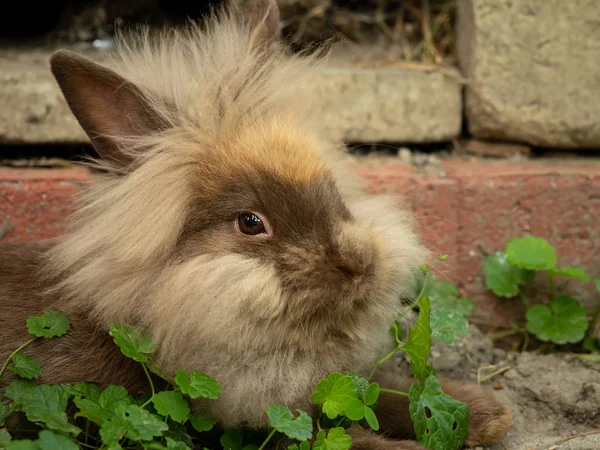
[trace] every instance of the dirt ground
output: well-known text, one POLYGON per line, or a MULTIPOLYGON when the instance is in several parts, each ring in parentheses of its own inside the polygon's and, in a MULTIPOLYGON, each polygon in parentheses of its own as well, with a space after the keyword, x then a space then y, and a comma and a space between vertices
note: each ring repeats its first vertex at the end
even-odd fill
MULTIPOLYGON (((479 380, 512 410, 514 423, 507 436, 500 442, 490 447, 475 447, 476 450, 600 450, 600 363, 582 361, 576 358, 564 355, 527 353, 515 354, 494 347, 492 341, 471 324, 468 336, 458 343, 451 345, 435 343, 432 348, 430 361, 434 364, 438 376, 475 382, 479 380), (490 378, 491 374, 499 371, 503 372, 490 378)), ((403 354, 399 354, 396 361, 402 370, 410 370, 408 361, 403 354)))

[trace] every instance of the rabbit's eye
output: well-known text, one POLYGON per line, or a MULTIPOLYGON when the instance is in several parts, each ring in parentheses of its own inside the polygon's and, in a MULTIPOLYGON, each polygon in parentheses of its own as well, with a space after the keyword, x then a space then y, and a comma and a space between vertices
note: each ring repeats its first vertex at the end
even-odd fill
POLYGON ((250 235, 257 235, 261 234, 266 233, 265 227, 263 221, 255 214, 247 212, 243 212, 238 217, 238 225, 239 229, 243 234, 250 235))

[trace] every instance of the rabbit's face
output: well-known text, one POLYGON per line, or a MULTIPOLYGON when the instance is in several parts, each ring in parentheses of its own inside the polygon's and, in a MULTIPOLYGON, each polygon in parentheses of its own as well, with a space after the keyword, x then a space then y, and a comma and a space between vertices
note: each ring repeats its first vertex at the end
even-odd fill
POLYGON ((269 305, 277 304, 270 319, 283 318, 303 327, 307 323, 339 322, 344 316, 354 316, 359 312, 388 305, 392 296, 399 298, 397 283, 405 282, 412 263, 408 258, 414 256, 413 237, 402 217, 384 209, 390 205, 379 205, 382 209, 370 211, 343 197, 332 171, 324 160, 319 141, 313 136, 302 134, 286 123, 275 119, 268 123, 251 126, 228 141, 220 143, 198 163, 187 222, 179 244, 181 254, 191 261, 199 255, 234 255, 255 265, 255 270, 247 272, 247 265, 243 265, 243 275, 236 276, 234 264, 227 276, 231 280, 239 280, 240 286, 249 283, 245 278, 263 277, 278 285, 271 290, 269 305), (397 254, 398 238, 404 254, 397 254), (275 273, 274 277, 263 276, 265 271, 275 273))

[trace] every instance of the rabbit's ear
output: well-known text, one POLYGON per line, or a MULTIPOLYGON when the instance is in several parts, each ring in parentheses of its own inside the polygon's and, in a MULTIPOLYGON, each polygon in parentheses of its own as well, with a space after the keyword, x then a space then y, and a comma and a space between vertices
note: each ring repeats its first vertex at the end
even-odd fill
POLYGON ((260 45, 273 42, 278 40, 280 36, 280 15, 279 8, 275 0, 255 0, 255 4, 250 14, 250 29, 256 43, 260 45))
POLYGON ((102 158, 127 167, 133 159, 121 151, 118 140, 119 137, 133 137, 147 134, 165 127, 164 123, 154 111, 142 93, 136 86, 113 71, 98 64, 85 57, 69 51, 58 50, 50 58, 51 70, 72 112, 90 139, 92 144, 102 158))

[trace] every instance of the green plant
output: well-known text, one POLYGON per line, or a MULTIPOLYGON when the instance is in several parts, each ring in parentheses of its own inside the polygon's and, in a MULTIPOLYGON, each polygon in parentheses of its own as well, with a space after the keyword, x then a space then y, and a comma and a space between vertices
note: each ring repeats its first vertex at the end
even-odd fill
MULTIPOLYGON (((201 372, 177 370, 173 380, 167 379, 167 388, 157 392, 151 376, 150 358, 155 348, 150 336, 129 325, 117 323, 110 326, 110 335, 123 354, 140 363, 147 376, 150 390, 150 396, 135 398, 124 387, 112 385, 102 389, 90 383, 55 385, 34 383, 42 374, 40 367, 32 358, 21 353, 22 349, 37 339, 51 339, 65 335, 70 327, 68 319, 60 313, 52 311, 28 319, 28 330, 34 336, 13 352, 0 370, 1 383, 7 368, 17 375, 0 396, 0 427, 4 425, 6 416, 19 411, 40 430, 29 434, 27 439, 12 439, 7 429, 0 429, 0 448, 9 450, 134 449, 156 450, 169 449, 211 448, 203 433, 213 430, 217 421, 212 417, 191 411, 188 399, 202 398, 212 400, 219 398, 222 389, 217 380, 201 372), (3 405, 2 399, 9 400, 7 410, 3 405)), ((219 442, 224 449, 239 450, 262 450, 278 433, 296 442, 286 447, 291 450, 345 450, 351 448, 352 440, 345 430, 354 422, 378 431, 379 425, 376 414, 379 395, 385 393, 406 396, 410 399, 410 416, 414 423, 418 440, 427 448, 433 450, 455 450, 462 445, 467 434, 468 410, 466 405, 451 398, 443 392, 428 359, 432 340, 437 338, 444 342, 454 342, 466 333, 466 317, 473 309, 472 301, 458 298, 457 289, 448 283, 429 280, 429 271, 424 268, 424 279, 415 305, 419 308, 418 320, 404 341, 399 321, 395 321, 390 330, 397 346, 376 363, 368 380, 353 373, 332 373, 317 383, 311 399, 321 412, 315 421, 303 410, 291 411, 283 405, 270 405, 265 409, 272 429, 257 434, 244 433, 240 430, 224 430, 219 442), (377 367, 402 349, 409 357, 416 380, 407 393, 385 389, 370 380, 377 367)))
MULTIPOLYGON (((525 328, 516 326, 513 329, 497 333, 494 337, 502 337, 517 333, 524 334, 524 350, 527 346, 529 333, 542 341, 554 344, 574 344, 584 342, 591 323, 597 321, 598 313, 591 321, 579 301, 567 295, 556 293, 556 277, 565 277, 587 283, 591 282, 590 278, 582 269, 574 267, 557 267, 556 249, 543 238, 531 236, 524 237, 511 239, 503 252, 497 252, 487 257, 484 263, 484 274, 487 287, 498 296, 508 298, 519 297, 526 308, 525 328), (536 272, 544 272, 548 278, 549 290, 548 303, 531 305, 522 287, 534 280, 536 272)), ((596 287, 600 292, 600 280, 595 280, 596 287)), ((589 349, 591 344, 587 344, 589 349)))

